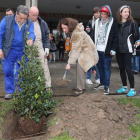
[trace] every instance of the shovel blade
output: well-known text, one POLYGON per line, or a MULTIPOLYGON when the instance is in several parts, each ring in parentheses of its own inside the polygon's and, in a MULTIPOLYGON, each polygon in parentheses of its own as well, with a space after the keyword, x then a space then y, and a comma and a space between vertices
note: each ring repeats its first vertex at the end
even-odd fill
POLYGON ((63 76, 63 80, 67 78, 66 77, 67 70, 65 70, 65 72, 63 76))

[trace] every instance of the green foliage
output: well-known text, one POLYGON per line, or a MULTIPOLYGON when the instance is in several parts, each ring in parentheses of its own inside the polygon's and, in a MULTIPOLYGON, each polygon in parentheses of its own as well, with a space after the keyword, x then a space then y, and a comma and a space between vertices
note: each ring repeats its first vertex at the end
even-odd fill
POLYGON ((46 87, 45 80, 44 71, 42 68, 40 60, 36 57, 38 54, 37 46, 32 46, 28 45, 24 47, 24 55, 21 60, 21 63, 19 60, 18 62, 20 65, 19 73, 18 78, 18 84, 20 88, 19 94, 15 93, 14 92, 13 101, 14 108, 20 116, 24 116, 31 119, 36 120, 34 121, 39 122, 39 118, 43 115, 47 115, 52 112, 49 111, 53 106, 54 108, 55 104, 53 97, 52 99, 52 91, 46 91, 46 87))
POLYGON ((75 140, 75 139, 69 136, 68 132, 67 132, 63 134, 58 136, 56 138, 48 139, 51 140, 75 140))

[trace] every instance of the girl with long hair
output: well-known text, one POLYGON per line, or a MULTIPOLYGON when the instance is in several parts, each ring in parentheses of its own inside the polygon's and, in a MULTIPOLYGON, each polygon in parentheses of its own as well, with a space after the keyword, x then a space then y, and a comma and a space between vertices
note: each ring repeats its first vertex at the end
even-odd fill
POLYGON ((117 14, 116 18, 119 24, 119 29, 118 33, 119 39, 119 45, 117 49, 116 56, 120 71, 121 80, 122 80, 123 87, 118 90, 117 89, 117 93, 122 93, 128 91, 127 82, 127 75, 130 85, 130 89, 127 95, 128 97, 136 95, 136 92, 134 88, 134 78, 133 73, 131 69, 131 60, 135 42, 138 40, 139 36, 137 23, 133 20, 131 8, 127 5, 123 5, 125 6, 120 7, 117 14))

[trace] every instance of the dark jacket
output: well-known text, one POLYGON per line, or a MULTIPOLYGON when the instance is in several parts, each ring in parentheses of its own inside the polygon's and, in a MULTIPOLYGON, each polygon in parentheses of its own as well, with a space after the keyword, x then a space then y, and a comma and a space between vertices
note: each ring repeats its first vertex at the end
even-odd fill
POLYGON ((54 39, 50 40, 50 52, 56 52, 57 50, 57 48, 55 42, 55 37, 53 36, 51 37, 54 39), (56 49, 54 50, 51 49, 53 45, 54 48, 54 44, 56 49))
POLYGON ((50 32, 47 24, 41 17, 38 17, 38 20, 40 25, 42 36, 42 41, 44 50, 46 48, 50 48, 50 44, 49 35, 50 32))
POLYGON ((93 17, 90 21, 89 19, 88 23, 86 27, 86 30, 85 30, 88 35, 90 36, 93 41, 94 41, 94 24, 95 26, 94 15, 93 17))
MULTIPOLYGON (((102 7, 107 7, 109 9, 110 13, 110 20, 106 25, 106 30, 105 28, 106 32, 106 36, 105 43, 106 47, 105 52, 105 57, 111 56, 110 53, 111 49, 112 50, 116 51, 118 46, 118 40, 119 42, 118 37, 118 24, 116 20, 112 17, 112 13, 110 7, 107 5, 106 5, 102 7)), ((101 14, 100 17, 96 20, 95 27, 95 37, 94 35, 95 41, 95 45, 97 45, 98 32, 100 21, 101 23, 101 14)))
MULTIPOLYGON (((13 44, 13 39, 17 37, 15 34, 14 28, 15 22, 15 15, 10 15, 12 16, 6 16, 6 18, 5 16, 6 20, 5 24, 7 24, 2 26, 6 26, 4 36, 4 38, 2 34, 1 33, 1 38, 3 38, 2 43, 2 47, 4 54, 4 55, 7 59, 7 57, 11 48, 13 44)), ((24 47, 26 43, 26 38, 28 34, 29 31, 29 37, 27 38, 32 38, 34 42, 35 37, 33 27, 33 22, 29 19, 27 19, 27 21, 24 26, 24 28, 22 34, 22 46, 24 47), (30 27, 32 26, 32 31, 30 31, 30 27), (31 37, 30 35, 31 33, 31 37)))
POLYGON ((117 49, 117 53, 133 53, 134 47, 135 42, 139 39, 139 35, 137 23, 135 21, 131 22, 132 21, 128 21, 124 23, 120 23, 119 26, 118 34, 119 38, 119 45, 117 49))
POLYGON ((57 46, 58 49, 61 50, 65 50, 65 41, 59 41, 58 45, 57 46), (63 48, 60 48, 61 47, 63 48))

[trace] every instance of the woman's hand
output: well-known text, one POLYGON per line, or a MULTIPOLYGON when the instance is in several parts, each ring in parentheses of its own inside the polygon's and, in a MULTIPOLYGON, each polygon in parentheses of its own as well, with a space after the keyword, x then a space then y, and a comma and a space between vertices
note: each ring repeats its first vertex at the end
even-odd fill
POLYGON ((67 70, 71 69, 70 68, 70 64, 67 64, 66 67, 67 70))
POLYGON ((137 42, 136 45, 139 46, 140 46, 140 42, 137 42))

